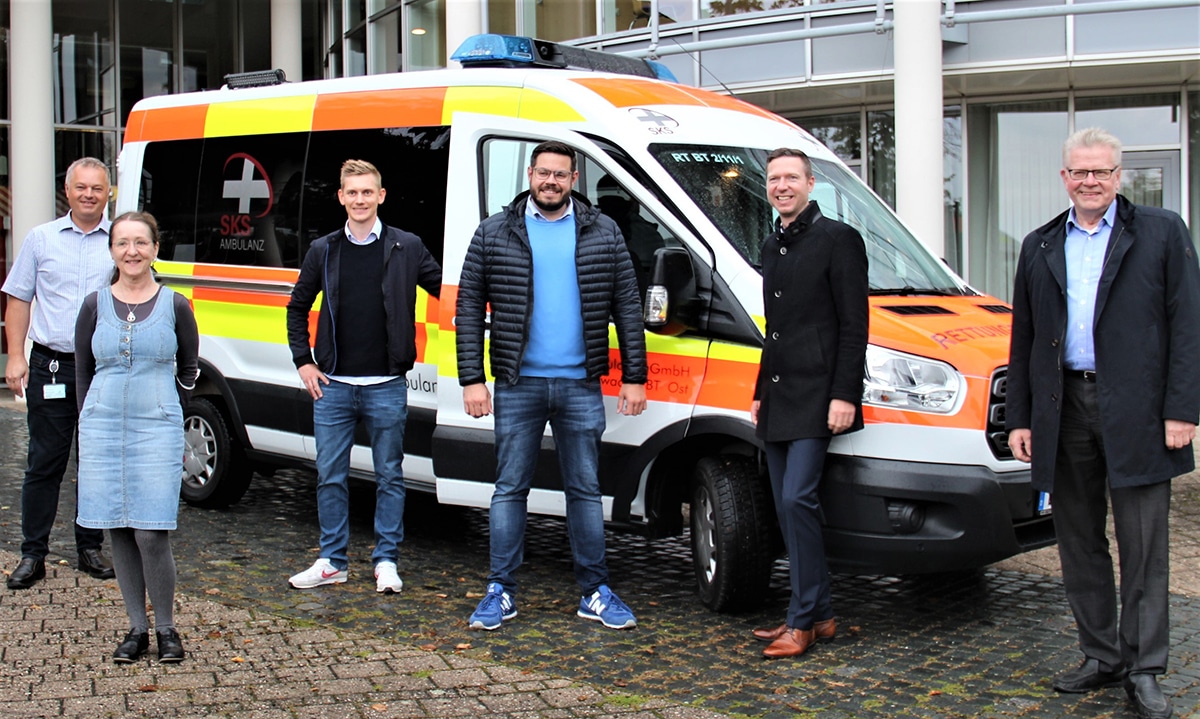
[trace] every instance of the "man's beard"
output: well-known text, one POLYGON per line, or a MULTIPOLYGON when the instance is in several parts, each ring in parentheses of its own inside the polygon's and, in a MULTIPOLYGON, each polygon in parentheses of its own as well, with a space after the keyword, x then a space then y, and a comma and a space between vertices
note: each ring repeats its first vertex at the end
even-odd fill
POLYGON ((535 192, 531 194, 531 198, 535 205, 543 214, 556 212, 565 206, 570 198, 569 193, 563 193, 559 201, 552 204, 546 204, 539 199, 538 194, 535 192))

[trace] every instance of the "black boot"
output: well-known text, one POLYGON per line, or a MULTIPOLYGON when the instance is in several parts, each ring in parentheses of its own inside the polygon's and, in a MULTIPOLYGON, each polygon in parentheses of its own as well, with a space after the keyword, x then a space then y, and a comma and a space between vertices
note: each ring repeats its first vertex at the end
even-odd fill
POLYGON ((113 653, 113 662, 124 664, 132 663, 136 661, 147 652, 149 644, 148 631, 139 631, 131 629, 113 653))
POLYGON ((160 663, 178 663, 183 661, 185 657, 185 652, 182 645, 180 636, 174 627, 166 630, 156 631, 158 650, 158 655, 160 663))
POLYGON ((99 549, 87 549, 78 551, 78 569, 94 578, 104 580, 114 578, 115 574, 114 569, 99 549))
POLYGON ((21 558, 17 566, 10 575, 7 581, 7 588, 12 589, 26 589, 31 587, 38 581, 45 577, 45 567, 44 560, 26 556, 21 558))

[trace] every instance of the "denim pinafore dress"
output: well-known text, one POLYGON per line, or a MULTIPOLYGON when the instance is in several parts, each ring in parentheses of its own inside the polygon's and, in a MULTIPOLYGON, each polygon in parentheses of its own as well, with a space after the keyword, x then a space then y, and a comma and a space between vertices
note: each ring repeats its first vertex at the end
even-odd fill
POLYGON ((90 343, 97 368, 80 413, 78 449, 78 524, 94 529, 121 528, 172 530, 176 528, 184 452, 183 414, 176 388, 175 358, 177 350, 173 290, 161 288, 151 314, 143 321, 130 323, 114 309, 112 293, 107 287, 98 292, 96 328, 90 343))

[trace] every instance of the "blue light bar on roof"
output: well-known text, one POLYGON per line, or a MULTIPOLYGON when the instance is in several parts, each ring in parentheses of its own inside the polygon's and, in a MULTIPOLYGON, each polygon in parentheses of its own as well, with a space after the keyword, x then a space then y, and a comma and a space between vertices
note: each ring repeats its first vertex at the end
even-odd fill
POLYGON ((678 82, 670 70, 660 63, 534 39, 527 37, 493 34, 483 34, 468 37, 450 58, 466 67, 532 67, 599 71, 653 78, 678 82))

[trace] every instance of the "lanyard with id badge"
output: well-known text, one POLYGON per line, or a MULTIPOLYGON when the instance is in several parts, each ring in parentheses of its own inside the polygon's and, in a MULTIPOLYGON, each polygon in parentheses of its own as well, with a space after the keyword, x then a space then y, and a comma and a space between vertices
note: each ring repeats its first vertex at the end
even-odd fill
POLYGON ((58 384, 56 375, 60 365, 57 359, 51 359, 48 365, 48 369, 51 374, 51 383, 43 386, 43 398, 47 400, 62 399, 66 399, 66 394, 67 384, 58 384))

